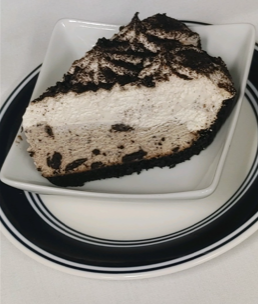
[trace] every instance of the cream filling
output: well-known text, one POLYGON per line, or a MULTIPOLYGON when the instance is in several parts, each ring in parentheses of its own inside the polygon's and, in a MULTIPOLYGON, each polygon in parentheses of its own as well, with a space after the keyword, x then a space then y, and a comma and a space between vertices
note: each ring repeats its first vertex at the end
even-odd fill
POLYGON ((92 163, 101 162, 104 166, 109 166, 123 163, 123 159, 126 155, 140 151, 144 151, 146 154, 143 159, 151 159, 157 157, 169 155, 175 150, 180 151, 188 147, 198 138, 193 134, 188 132, 184 126, 176 126, 170 123, 147 129, 136 129, 129 132, 110 132, 110 126, 98 126, 98 128, 88 129, 83 125, 71 125, 69 127, 53 127, 52 129, 54 136, 52 137, 46 133, 44 124, 30 128, 27 134, 27 139, 30 144, 29 152, 33 152, 33 158, 36 165, 44 176, 48 176, 86 171, 91 170, 92 163), (58 172, 47 165, 47 158, 52 157, 55 152, 61 153, 62 159, 58 172), (77 167, 67 171, 66 169, 67 165, 78 159, 83 159, 83 163, 77 167))
POLYGON ((170 81, 165 81, 158 83, 152 88, 131 86, 130 84, 123 87, 116 85, 110 90, 101 89, 96 92, 87 91, 81 94, 70 92, 64 95, 60 94, 55 98, 46 98, 42 101, 30 104, 23 118, 23 128, 28 128, 39 123, 46 123, 52 127, 66 125, 84 124, 90 127, 101 125, 110 125, 122 123, 135 128, 149 128, 169 122, 178 125, 184 124, 190 132, 208 128, 216 118, 217 113, 221 107, 223 100, 233 97, 230 93, 214 84, 208 78, 199 76, 197 79, 189 80, 185 80, 174 75, 170 77, 170 81))

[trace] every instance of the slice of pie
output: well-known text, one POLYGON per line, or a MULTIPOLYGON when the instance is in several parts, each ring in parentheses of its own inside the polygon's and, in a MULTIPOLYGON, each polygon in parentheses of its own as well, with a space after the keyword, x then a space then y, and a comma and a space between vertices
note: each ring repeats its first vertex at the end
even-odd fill
POLYGON ((60 82, 50 88, 38 98, 30 102, 23 119, 23 125, 29 146, 28 150, 41 174, 54 184, 61 186, 79 186, 88 181, 114 177, 119 177, 155 167, 174 166, 189 159, 199 153, 211 143, 223 123, 229 115, 234 105, 236 92, 229 73, 222 59, 212 57, 202 50, 199 35, 182 23, 163 14, 157 14, 140 22, 137 13, 129 24, 120 28, 119 32, 110 39, 100 38, 96 44, 83 58, 76 60, 60 82))

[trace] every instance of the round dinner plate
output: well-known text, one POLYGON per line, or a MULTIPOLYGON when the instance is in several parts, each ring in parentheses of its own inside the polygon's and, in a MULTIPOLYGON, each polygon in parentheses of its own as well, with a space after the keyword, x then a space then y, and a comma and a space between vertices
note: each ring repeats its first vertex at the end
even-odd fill
MULTIPOLYGON (((175 272, 195 266, 221 254, 243 241, 258 229, 258 58, 258 47, 256 44, 244 99, 239 118, 232 142, 218 187, 209 197, 193 200, 145 202, 115 201, 105 202, 69 197, 40 195, 13 188, 0 181, 1 215, 2 231, 7 238, 20 249, 31 257, 46 265, 71 274, 93 278, 110 279, 121 279, 151 277, 175 272)), ((40 70, 39 66, 19 84, 6 101, 1 109, 0 139, 1 145, 0 165, 1 167, 20 127, 21 119, 33 91, 40 70)))

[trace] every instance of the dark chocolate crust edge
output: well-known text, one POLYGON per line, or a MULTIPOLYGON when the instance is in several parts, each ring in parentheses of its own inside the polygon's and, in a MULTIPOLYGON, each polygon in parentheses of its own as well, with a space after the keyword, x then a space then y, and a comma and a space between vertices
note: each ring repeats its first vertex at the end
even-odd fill
POLYGON ((178 164, 190 159, 192 156, 197 155, 211 144, 220 129, 232 111, 236 103, 237 95, 235 97, 224 101, 220 111, 218 113, 216 122, 210 128, 199 133, 200 137, 192 146, 176 153, 166 156, 147 160, 145 159, 129 163, 125 163, 113 166, 105 167, 89 171, 78 173, 52 177, 46 177, 52 184, 63 187, 72 187, 83 186, 85 182, 116 177, 117 178, 135 173, 139 173, 143 170, 147 170, 156 167, 168 167, 172 168, 178 164))

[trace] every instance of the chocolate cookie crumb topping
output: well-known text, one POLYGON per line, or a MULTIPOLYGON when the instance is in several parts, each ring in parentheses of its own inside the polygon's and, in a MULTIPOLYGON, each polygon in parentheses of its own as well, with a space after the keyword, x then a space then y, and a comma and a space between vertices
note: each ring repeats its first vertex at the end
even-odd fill
POLYGON ((82 164, 87 161, 87 158, 81 158, 83 159, 78 159, 70 163, 65 167, 65 171, 69 171, 74 169, 78 167, 82 164))
POLYGON ((101 162, 95 162, 91 164, 91 169, 94 169, 92 170, 97 169, 98 169, 102 167, 103 167, 103 163, 101 162))
POLYGON ((140 160, 144 158, 147 154, 148 153, 141 149, 139 151, 131 153, 132 154, 128 154, 124 156, 123 157, 122 159, 123 163, 124 163, 140 160))
POLYGON ((61 164, 62 159, 62 155, 58 152, 54 152, 54 153, 51 158, 50 156, 49 158, 49 155, 46 160, 47 161, 47 165, 52 168, 55 169, 59 169, 61 164))
POLYGON ((110 131, 113 132, 126 132, 133 131, 134 129, 134 128, 128 125, 122 124, 123 123, 119 124, 112 125, 110 131))
POLYGON ((51 127, 48 125, 46 125, 44 129, 45 129, 45 131, 50 137, 54 138, 54 135, 52 127, 51 127))
POLYGON ((91 152, 95 155, 99 155, 101 151, 99 149, 95 149, 91 152))

